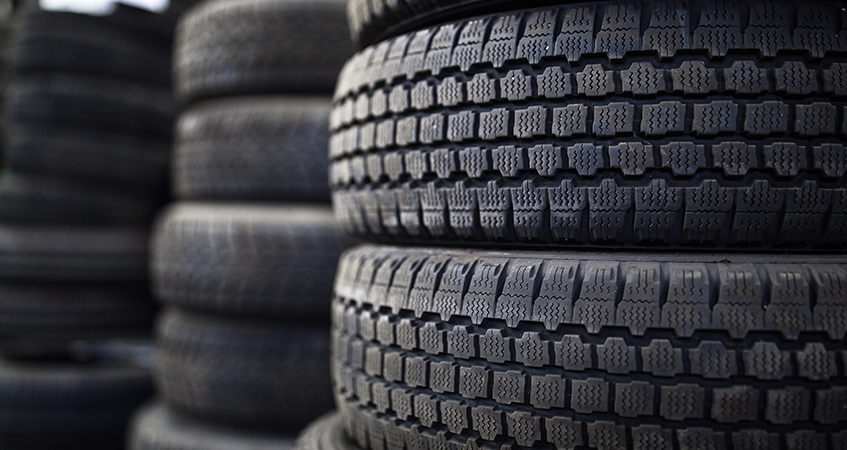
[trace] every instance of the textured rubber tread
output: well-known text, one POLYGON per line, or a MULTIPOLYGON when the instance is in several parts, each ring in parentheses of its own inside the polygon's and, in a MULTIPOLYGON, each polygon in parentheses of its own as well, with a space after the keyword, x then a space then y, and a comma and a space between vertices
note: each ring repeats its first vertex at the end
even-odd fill
POLYGON ((144 188, 151 192, 161 191, 167 183, 170 149, 170 144, 156 140, 150 140, 101 130, 87 131, 72 127, 55 126, 47 124, 8 126, 5 135, 3 164, 17 174, 37 174, 93 182, 102 182, 144 188))
POLYGON ((146 225, 150 221, 159 202, 155 197, 144 191, 40 176, 14 174, 7 171, 0 179, 0 219, 7 223, 24 223, 44 225, 50 224, 67 226, 78 225, 146 225))
POLYGON ((32 76, 14 81, 4 92, 4 113, 9 124, 43 124, 77 126, 89 129, 100 129, 126 133, 142 137, 168 140, 172 134, 174 108, 168 88, 143 83, 131 82, 114 79, 62 74, 56 75, 32 76))
POLYGON ((294 444, 293 437, 259 432, 253 430, 249 431, 205 423, 171 410, 157 402, 144 407, 136 414, 130 426, 128 450, 228 450, 232 449, 253 450, 291 450, 294 444))
POLYGON ((183 113, 177 124, 173 166, 174 190, 177 197, 184 199, 292 200, 297 201, 328 202, 330 197, 327 178, 328 166, 325 151, 328 140, 328 121, 330 102, 329 97, 242 97, 242 98, 205 102, 192 107, 183 113))
POLYGON ((4 361, 0 365, 0 444, 4 449, 17 450, 65 449, 74 450, 114 450, 123 448, 125 428, 132 411, 153 393, 148 370, 130 367, 65 363, 23 363, 4 361))
POLYGON ((153 82, 170 86, 170 49, 167 41, 156 42, 149 36, 114 27, 80 14, 37 14, 23 14, 17 19, 9 48, 9 66, 18 74, 45 72, 67 72, 119 77, 153 82))
POLYGON ((332 289, 327 281, 333 278, 339 255, 352 243, 336 225, 329 208, 309 206, 178 203, 163 212, 154 230, 151 245, 151 272, 154 294, 163 302, 197 310, 292 317, 299 316, 323 319, 328 317, 332 289))
POLYGON ((844 97, 847 91, 840 55, 844 48, 831 3, 692 3, 688 6, 668 2, 611 4, 603 2, 500 14, 418 31, 367 48, 348 61, 339 78, 331 116, 330 173, 336 211, 345 228, 356 234, 405 241, 436 242, 523 243, 564 246, 700 247, 824 249, 845 248, 845 218, 844 97))
POLYGON ((334 412, 326 415, 318 419, 309 425, 306 429, 302 431, 295 444, 295 450, 355 450, 358 448, 345 436, 341 416, 334 412))
POLYGON ((440 23, 480 14, 522 7, 525 8, 531 5, 554 4, 558 2, 547 0, 516 1, 512 0, 352 0, 348 2, 348 18, 354 43, 364 47, 388 38, 435 23, 440 23))
POLYGON ((147 279, 147 239, 148 231, 146 227, 73 227, 18 225, 2 225, 0 229, 0 279, 55 281, 143 281, 147 279))
POLYGON ((347 252, 340 261, 333 312, 333 371, 337 401, 351 436, 365 449, 418 448, 416 442, 437 443, 446 439, 462 447, 602 448, 607 449, 649 448, 676 449, 711 448, 742 449, 752 444, 775 448, 803 448, 797 441, 820 448, 840 448, 847 391, 847 353, 843 352, 847 325, 847 264, 842 256, 787 256, 667 254, 506 252, 361 246, 347 252))
POLYGON ((0 337, 15 339, 54 339, 68 341, 76 339, 109 338, 140 334, 141 329, 150 328, 155 308, 144 284, 40 283, 23 283, 5 282, 0 285, 0 337))
POLYGON ((192 9, 181 20, 176 32, 174 52, 174 80, 176 97, 183 101, 234 94, 253 94, 299 92, 330 92, 343 62, 352 52, 346 20, 344 1, 340 0, 216 0, 207 2, 192 9))
POLYGON ((333 406, 329 369, 330 344, 325 326, 299 322, 263 322, 230 316, 225 318, 199 316, 169 308, 161 318, 157 328, 155 379, 158 392, 166 404, 190 414, 232 424, 238 423, 281 431, 296 431, 333 406))

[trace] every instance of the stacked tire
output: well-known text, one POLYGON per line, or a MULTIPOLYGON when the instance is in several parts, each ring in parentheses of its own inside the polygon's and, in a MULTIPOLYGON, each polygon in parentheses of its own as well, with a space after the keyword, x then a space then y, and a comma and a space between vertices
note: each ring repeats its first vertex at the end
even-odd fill
POLYGON ((108 10, 76 10, 83 2, 41 2, 34 0, 17 3, 5 60, 3 108, 3 171, 0 175, 0 377, 0 447, 11 449, 123 449, 126 425, 132 411, 153 394, 150 375, 151 327, 155 310, 147 284, 147 235, 153 212, 162 202, 167 182, 167 165, 173 115, 169 76, 170 46, 176 16, 191 1, 173 0, 163 11, 116 5, 108 10))
POLYGON ((334 286, 332 371, 339 415, 316 425, 302 437, 301 448, 348 448, 340 429, 362 450, 526 448, 560 449, 847 449, 847 280, 846 77, 844 11, 831 2, 709 1, 580 2, 520 9, 524 3, 463 1, 349 1, 354 39, 367 44, 342 70, 333 101, 330 175, 335 213, 349 232, 387 245, 362 245, 343 254, 334 286))
POLYGON ((329 203, 326 150, 332 86, 344 61, 352 53, 343 2, 336 0, 214 0, 200 3, 183 16, 177 28, 174 61, 175 95, 185 108, 177 122, 171 181, 176 201, 158 217, 151 244, 151 266, 153 293, 165 306, 156 327, 154 380, 160 399, 137 415, 128 446, 134 450, 287 448, 304 425, 333 407, 330 373, 329 317, 332 281, 341 252, 352 244, 336 224, 329 203))

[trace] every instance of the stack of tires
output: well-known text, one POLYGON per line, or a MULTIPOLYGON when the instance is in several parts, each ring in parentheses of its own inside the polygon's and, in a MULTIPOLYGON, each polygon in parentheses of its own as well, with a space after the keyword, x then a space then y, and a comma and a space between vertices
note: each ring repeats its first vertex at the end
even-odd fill
POLYGON ((156 327, 154 381, 161 401, 142 409, 135 421, 128 446, 135 450, 265 449, 290 447, 294 435, 311 420, 333 408, 330 374, 329 316, 333 277, 339 256, 351 241, 336 224, 329 203, 327 148, 331 93, 340 68, 352 52, 342 0, 213 0, 200 3, 182 18, 177 28, 174 61, 176 98, 186 107, 177 122, 172 171, 174 193, 178 201, 160 214, 150 246, 154 296, 166 305, 156 327))
POLYGON ((832 2, 730 1, 572 3, 521 10, 521 3, 485 1, 350 1, 351 20, 366 46, 343 68, 333 101, 330 174, 336 214, 350 232, 396 246, 367 245, 351 249, 340 260, 333 305, 333 377, 339 413, 303 435, 302 448, 340 449, 355 445, 366 450, 519 448, 625 450, 847 449, 847 255, 847 154, 843 145, 847 127, 847 15, 832 2))
POLYGON ((150 375, 150 329, 155 308, 147 290, 147 234, 152 215, 166 191, 168 154, 173 116, 169 74, 170 44, 176 17, 191 1, 174 0, 154 10, 118 5, 105 9, 74 9, 86 2, 51 2, 33 0, 21 2, 15 14, 7 55, 8 85, 3 98, 3 171, 0 175, 0 377, 0 447, 7 449, 122 449, 127 421, 132 411, 153 393, 150 375))

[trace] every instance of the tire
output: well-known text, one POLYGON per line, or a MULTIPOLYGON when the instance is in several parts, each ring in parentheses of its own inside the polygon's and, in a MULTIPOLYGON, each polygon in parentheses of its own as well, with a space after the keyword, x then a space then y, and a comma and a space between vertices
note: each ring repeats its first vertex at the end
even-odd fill
POLYGON ((5 361, 0 364, 0 446, 5 449, 16 450, 66 449, 71 450, 117 450, 122 448, 126 425, 132 411, 153 393, 148 370, 138 368, 66 363, 22 363, 5 361))
POLYGON ((76 225, 146 225, 151 220, 155 210, 160 202, 146 192, 112 186, 107 186, 40 176, 20 175, 7 172, 0 179, 0 220, 6 223, 71 226, 76 225))
POLYGON ((196 204, 184 203, 169 207, 160 216, 151 239, 151 271, 152 285, 157 298, 166 303, 197 310, 265 316, 302 317, 324 320, 328 317, 332 289, 327 281, 332 279, 340 253, 353 243, 337 228, 328 207, 277 205, 196 204))
POLYGON ((207 316, 169 309, 161 318, 157 328, 155 379, 158 393, 167 405, 191 415, 221 422, 270 429, 278 432, 297 431, 313 419, 333 407, 329 362, 329 337, 325 326, 301 321, 281 322, 207 316))
POLYGON ((847 328, 847 263, 843 256, 774 256, 734 254, 577 253, 507 252, 361 246, 346 253, 340 261, 333 311, 333 370, 337 401, 349 433, 363 449, 402 448, 396 443, 446 445, 448 440, 459 448, 543 448, 552 444, 557 448, 648 449, 680 449, 736 448, 844 448, 847 395, 844 345, 847 328))
POLYGON ((29 17, 51 16, 76 23, 82 28, 93 26, 106 26, 119 30, 124 30, 142 34, 150 42, 165 46, 173 37, 175 25, 181 14, 199 0, 170 0, 167 10, 162 13, 157 13, 134 7, 121 4, 114 5, 114 10, 111 14, 100 16, 77 13, 44 10, 39 6, 40 0, 23 0, 19 8, 20 14, 29 17))
POLYGON ((172 411, 160 404, 150 404, 139 411, 131 423, 128 450, 228 450, 232 449, 249 450, 291 450, 293 446, 293 438, 286 436, 238 429, 209 424, 199 421, 172 411))
POLYGON ((128 82, 112 79, 63 74, 57 75, 34 76, 14 81, 6 90, 4 98, 4 109, 9 125, 32 124, 78 126, 90 130, 108 130, 151 139, 169 140, 172 133, 174 110, 169 91, 165 88, 146 84, 128 82))
POLYGON ((348 2, 348 17, 353 41, 361 48, 401 34, 436 24, 483 14, 488 14, 511 9, 560 3, 552 0, 532 0, 528 1, 500 0, 352 0, 348 2))
POLYGON ((163 192, 168 181, 167 177, 170 153, 170 143, 102 131, 88 131, 70 127, 35 124, 10 127, 5 133, 4 165, 19 174, 42 175, 89 182, 101 182, 143 189, 151 194, 163 192))
POLYGON ((104 24, 101 20, 79 14, 47 14, 41 12, 27 15, 23 14, 18 18, 10 47, 10 65, 17 74, 45 72, 66 72, 132 79, 156 83, 166 86, 170 86, 170 49, 167 40, 153 41, 150 36, 104 24))
POLYGON ((177 28, 174 49, 174 72, 175 92, 178 99, 187 102, 205 98, 238 94, 257 94, 303 92, 328 93, 332 91, 338 73, 344 61, 352 52, 346 20, 344 2, 340 0, 299 0, 291 1, 269 0, 214 0, 195 7, 184 16, 177 28))
POLYGON ((328 202, 330 197, 327 178, 328 166, 325 151, 328 135, 329 98, 315 97, 250 97, 201 103, 187 110, 177 122, 177 135, 173 160, 174 186, 176 196, 182 199, 281 200, 328 202))
POLYGON ((847 85, 841 82, 840 44, 832 3, 726 3, 695 3, 675 10, 671 4, 580 4, 488 16, 404 35, 358 53, 347 63, 340 76, 331 117, 331 181, 337 213, 345 228, 358 235, 404 242, 461 242, 571 247, 841 250, 847 243, 847 200, 842 115, 847 85), (741 10, 751 23, 741 33, 741 10))
POLYGON ((77 340, 98 340, 148 335, 155 309, 146 287, 142 284, 17 283, 5 282, 0 287, 0 335, 3 347, 50 347, 66 349, 69 342, 77 340))
POLYGON ((299 436, 295 444, 295 450, 356 450, 359 448, 351 443, 344 433, 344 428, 339 414, 333 412, 320 418, 308 426, 299 436))
POLYGON ((148 230, 144 227, 77 227, 1 225, 0 230, 0 278, 8 280, 51 281, 145 281, 147 277, 146 251, 148 230))

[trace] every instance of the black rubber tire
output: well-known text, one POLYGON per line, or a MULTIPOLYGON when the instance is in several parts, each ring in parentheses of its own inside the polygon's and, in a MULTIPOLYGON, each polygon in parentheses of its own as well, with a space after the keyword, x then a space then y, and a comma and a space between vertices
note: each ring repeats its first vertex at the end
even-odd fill
POLYGON ((71 16, 66 19, 58 19, 73 21, 81 27, 98 26, 108 26, 118 30, 123 30, 141 34, 152 44, 167 46, 168 42, 172 40, 175 26, 179 17, 199 0, 171 0, 166 11, 159 13, 117 3, 112 13, 104 16, 46 10, 39 7, 40 0, 24 0, 19 2, 18 10, 20 15, 35 16, 71 16))
POLYGON ((151 325, 155 308, 145 284, 42 283, 23 283, 5 282, 0 285, 0 340, 13 342, 17 346, 26 345, 27 341, 46 341, 64 343, 76 340, 97 340, 144 335, 151 325))
POLYGON ((9 52, 9 65, 17 75, 42 72, 69 72, 141 80, 170 86, 170 46, 167 40, 156 41, 149 36, 114 26, 81 14, 61 13, 46 14, 41 11, 32 15, 26 11, 17 17, 9 52))
POLYGON ((147 243, 148 231, 146 227, 76 227, 13 225, 1 225, 0 230, 0 278, 8 280, 69 281, 147 281, 147 243))
POLYGON ((99 184, 88 183, 41 176, 14 174, 8 171, 0 176, 0 220, 6 223, 17 223, 70 226, 77 225, 145 225, 149 223, 161 201, 143 191, 99 184))
POLYGON ((273 200, 328 202, 330 198, 327 177, 328 165, 325 151, 328 140, 329 97, 247 97, 202 103, 188 109, 177 122, 175 147, 173 161, 173 183, 176 196, 182 199, 273 200))
POLYGON ((277 432, 298 431, 309 422, 333 407, 329 362, 330 348, 327 326, 300 321, 283 322, 233 317, 215 317, 169 309, 161 316, 156 332, 155 382, 161 399, 171 407, 191 415, 225 423, 272 429, 277 432))
POLYGON ((374 44, 394 36, 432 25, 474 16, 480 14, 488 14, 509 9, 524 8, 549 4, 561 4, 561 0, 524 0, 520 1, 510 0, 349 0, 348 5, 348 19, 353 41, 359 48, 374 44))
POLYGON ((28 124, 41 124, 75 126, 91 129, 109 130, 152 139, 169 140, 172 134, 174 107, 169 90, 163 87, 108 78, 61 74, 55 75, 33 76, 16 80, 7 87, 4 97, 4 113, 9 125, 28 124))
POLYGON ((771 256, 736 254, 582 253, 507 252, 363 246, 349 251, 340 260, 333 311, 333 369, 337 403, 351 435, 366 449, 400 448, 389 442, 429 442, 430 448, 448 439, 459 448, 544 448, 653 449, 844 448, 847 395, 847 257, 826 255, 771 256))
POLYGON ((197 310, 288 317, 308 317, 323 320, 328 319, 332 288, 328 282, 333 278, 339 255, 353 243, 337 228, 329 208, 312 206, 179 203, 163 211, 151 237, 151 273, 154 295, 163 302, 197 310))
POLYGON ((185 102, 212 97, 236 94, 256 94, 302 92, 327 93, 332 91, 338 73, 344 61, 352 52, 343 0, 210 0, 192 9, 181 19, 176 32, 174 48, 174 76, 175 92, 178 99, 185 102))
POLYGON ((410 242, 450 242, 560 246, 837 250, 847 247, 847 160, 844 149, 847 65, 841 63, 847 44, 836 25, 839 13, 831 3, 740 2, 702 3, 696 0, 689 5, 597 2, 495 15, 419 31, 364 50, 351 59, 341 73, 330 120, 332 129, 330 177, 338 216, 346 228, 359 235, 410 242))
POLYGON ((293 437, 227 427, 216 424, 208 424, 171 410, 158 403, 147 405, 137 413, 130 427, 130 436, 128 440, 127 450, 292 450, 294 442, 293 437))
POLYGON ((5 134, 3 161, 5 166, 20 174, 37 174, 89 182, 101 182, 143 188, 153 195, 166 190, 170 153, 170 144, 159 140, 151 140, 98 130, 90 131, 69 127, 35 124, 8 127, 5 134))
POLYGON ((344 428, 339 414, 333 412, 322 417, 310 424, 306 429, 302 431, 295 444, 294 450, 359 450, 345 435, 344 428))
POLYGON ((0 448, 11 450, 119 450, 123 448, 125 429, 132 411, 153 393, 148 369, 91 364, 15 362, 1 361, 0 366, 0 448))

